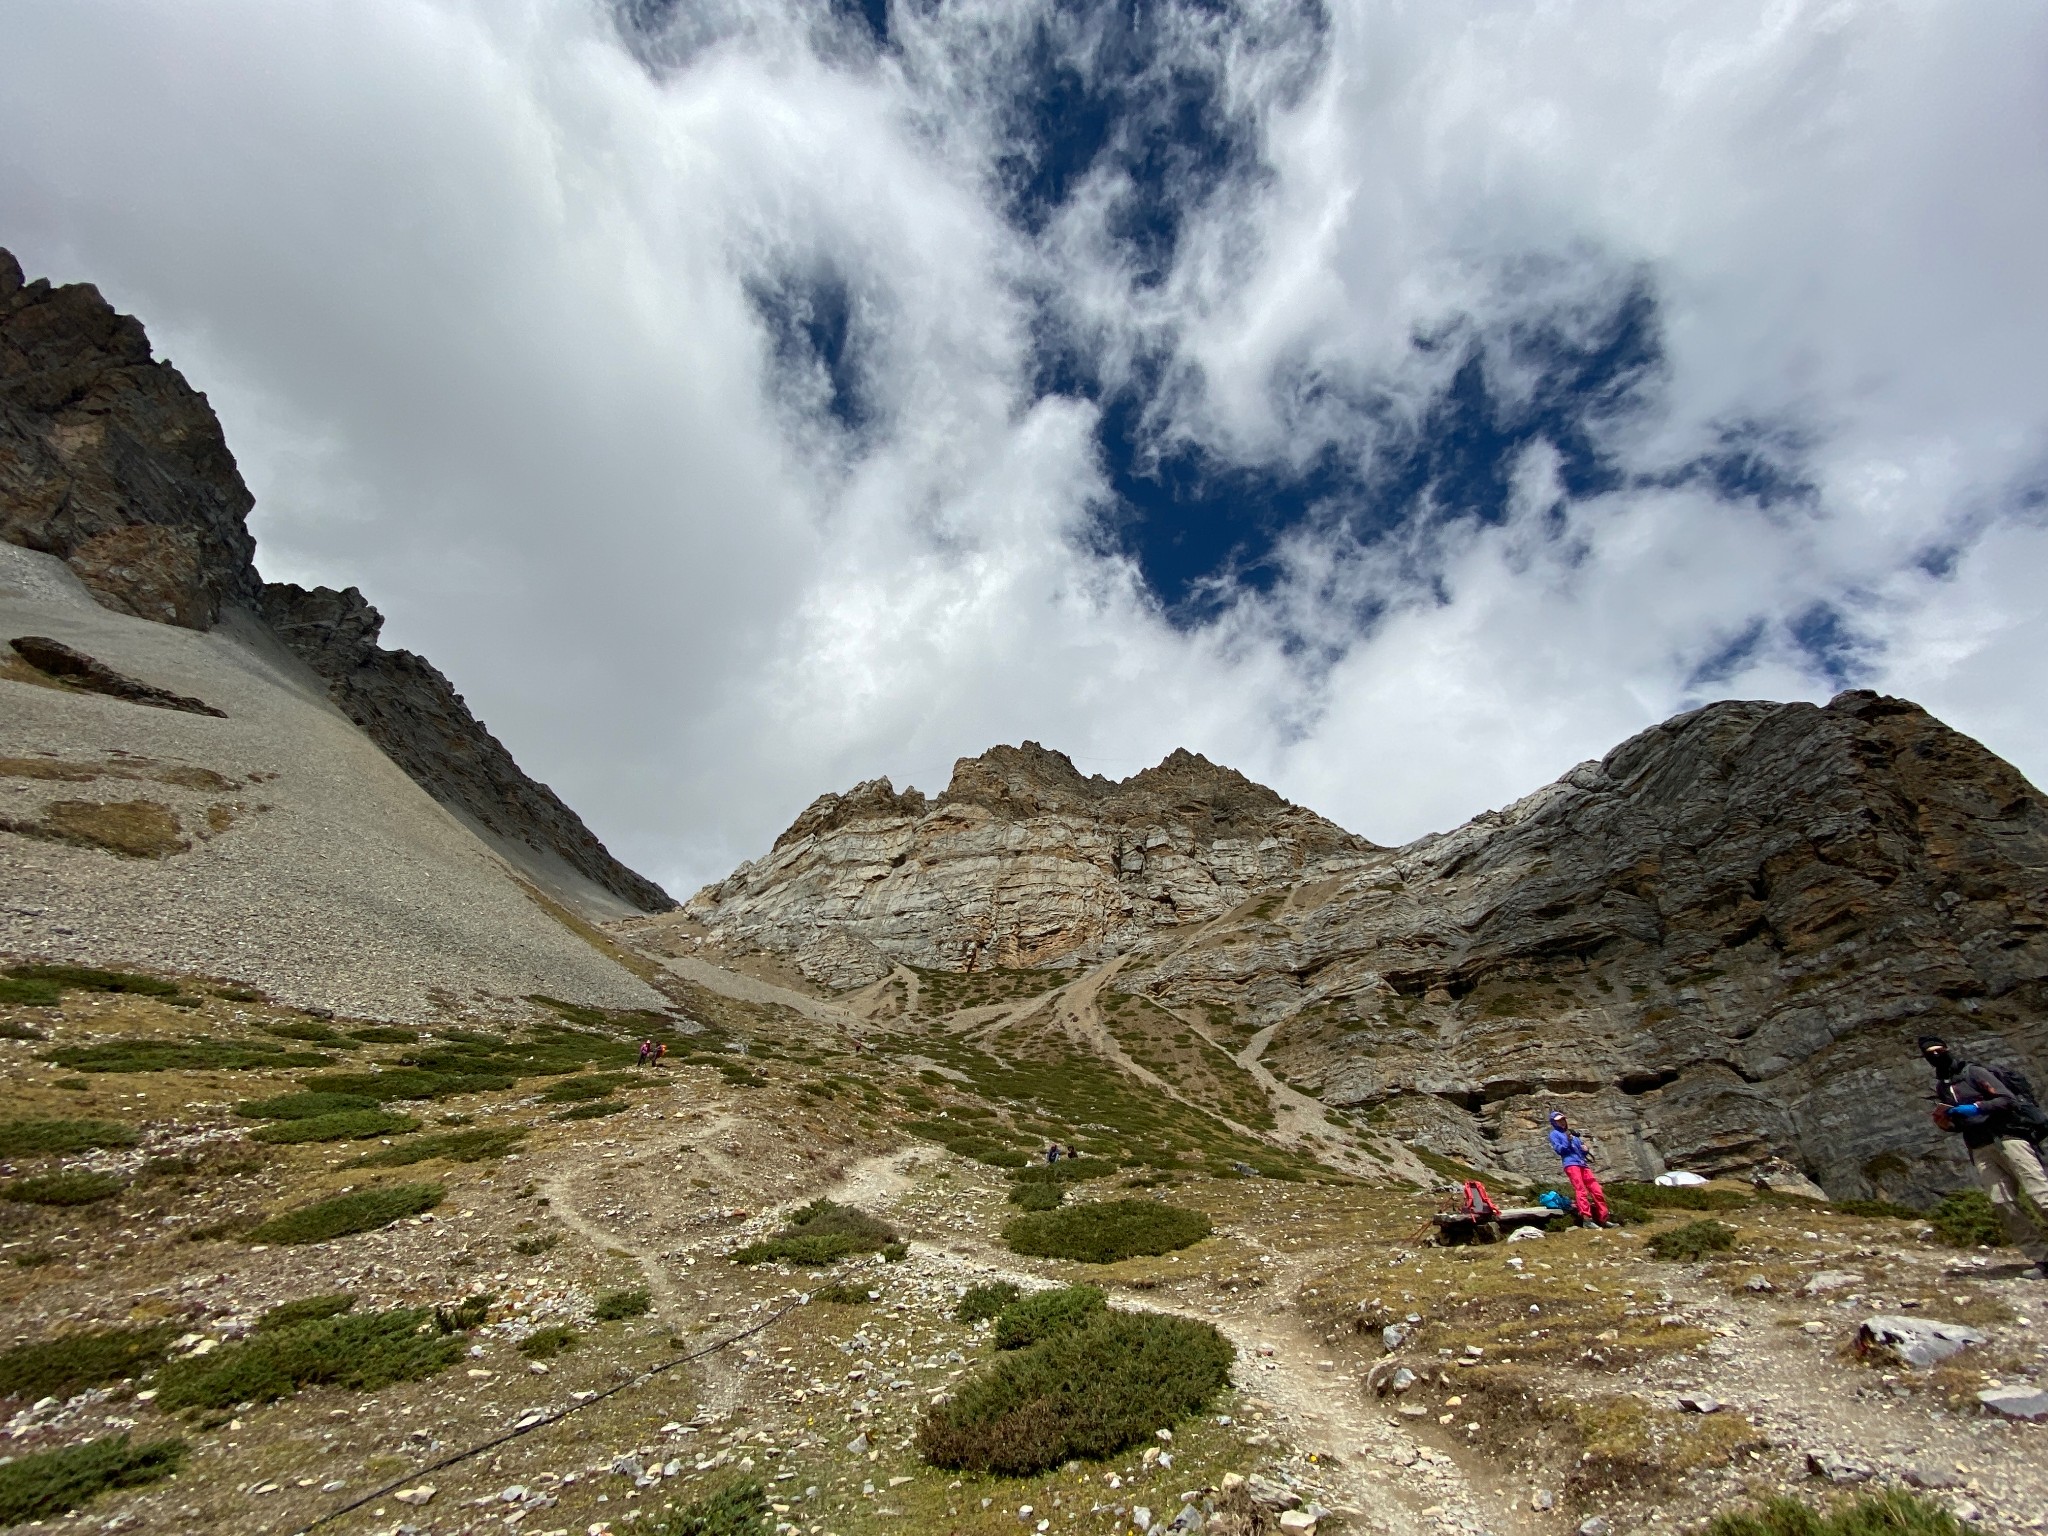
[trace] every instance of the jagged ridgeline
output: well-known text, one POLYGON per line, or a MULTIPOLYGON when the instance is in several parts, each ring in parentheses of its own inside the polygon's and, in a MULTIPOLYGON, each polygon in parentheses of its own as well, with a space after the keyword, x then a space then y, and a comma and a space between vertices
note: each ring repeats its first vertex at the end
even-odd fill
MULTIPOLYGON (((1185 751, 1121 783, 1081 775, 1066 757, 1030 743, 962 761, 935 799, 878 780, 814 802, 764 857, 696 895, 685 908, 727 952, 771 951, 900 1027, 946 1018, 1038 1015, 1041 1032, 1082 1014, 1095 1039, 1174 1093, 1250 1130, 1263 1129, 1234 1058, 1248 1054, 1293 1086, 1443 1161, 1547 1175, 1544 1116, 1560 1103, 1598 1140, 1616 1175, 1647 1177, 1668 1167, 1811 1177, 1833 1195, 1924 1202, 1954 1181, 1938 1133, 1926 1122, 1916 1031, 1944 1032, 1974 1059, 2048 1066, 2048 801, 2009 764, 1907 701, 1850 691, 1826 705, 1724 702, 1666 721, 1511 806, 1401 848, 1380 847, 1185 751), (1032 999, 1086 993, 1086 1008, 1066 1014, 1032 999)), ((929 1051, 942 1065, 969 1042, 942 1032, 929 1051)))

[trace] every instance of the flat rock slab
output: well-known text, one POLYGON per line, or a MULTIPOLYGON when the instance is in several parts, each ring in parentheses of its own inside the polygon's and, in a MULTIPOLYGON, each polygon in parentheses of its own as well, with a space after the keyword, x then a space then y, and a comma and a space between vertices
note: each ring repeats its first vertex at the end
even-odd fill
POLYGON ((1978 1400, 1989 1410, 2002 1416, 2031 1420, 2048 1419, 2048 1391, 2025 1386, 1988 1389, 1978 1393, 1978 1400))
POLYGON ((1985 1336, 1979 1331, 1964 1325, 1925 1318, 1891 1315, 1869 1317, 1859 1328, 1856 1341, 1859 1354, 1882 1349, 1904 1364, 1920 1368, 1930 1367, 1970 1346, 1983 1343, 1985 1336))

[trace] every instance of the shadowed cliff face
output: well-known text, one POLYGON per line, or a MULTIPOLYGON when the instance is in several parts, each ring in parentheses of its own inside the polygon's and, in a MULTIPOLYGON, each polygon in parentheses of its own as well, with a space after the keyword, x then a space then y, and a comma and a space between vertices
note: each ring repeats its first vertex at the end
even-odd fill
POLYGON ((250 600, 260 584, 251 565, 255 543, 243 524, 253 503, 208 403, 169 363, 154 360, 141 323, 116 313, 91 286, 26 283, 13 256, 0 250, 0 538, 63 558, 97 599, 113 610, 193 629, 210 629, 226 602, 250 600))
POLYGON ((932 800, 879 779, 813 802, 766 856, 694 897, 688 908, 729 942, 792 953, 812 978, 840 987, 877 979, 898 962, 950 969, 1085 963, 1140 948, 1155 934, 1216 918, 1252 898, 1356 866, 1373 846, 1237 774, 1184 751, 1121 783, 1080 774, 1065 756, 1029 742, 957 762, 947 791, 932 800))
POLYGON ((113 310, 92 286, 27 283, 12 255, 0 250, 0 538, 62 558, 104 607, 195 631, 211 629, 230 605, 256 612, 327 684, 333 701, 435 800, 506 843, 539 853, 544 873, 554 860, 636 910, 655 913, 675 906, 664 891, 615 860, 568 806, 522 771, 436 668, 419 656, 377 646, 382 617, 358 593, 263 584, 253 563, 255 544, 244 524, 253 503, 209 404, 168 362, 154 360, 142 324, 113 310))
POLYGON ((1466 1162, 1551 1174, 1542 1123, 1559 1106, 1596 1137, 1610 1172, 1645 1175, 1673 1166, 1728 1173, 1788 1159, 1837 1195, 1923 1196, 1957 1181, 1953 1147, 1927 1123, 1927 1075, 1911 1043, 1919 1031, 1944 1032, 1981 1060, 2048 1063, 2048 802, 2009 765, 1908 702, 1851 692, 1828 704, 1720 703, 1652 728, 1515 805, 1400 849, 1377 849, 1234 775, 1183 753, 1120 786, 1080 777, 1056 754, 1004 748, 961 764, 946 795, 930 803, 876 784, 818 802, 771 856, 698 895, 689 908, 731 941, 822 957, 854 981, 865 974, 846 954, 943 967, 1126 959, 1118 983, 1245 1040, 1270 1029, 1264 1061, 1296 1086, 1466 1162))
POLYGON ((552 854, 572 869, 642 912, 661 912, 677 905, 666 892, 613 859, 596 837, 552 790, 523 773, 507 750, 472 713, 447 678, 421 656, 377 645, 383 617, 353 587, 341 592, 273 583, 263 587, 260 611, 272 630, 327 682, 332 700, 419 784, 493 834, 552 854))

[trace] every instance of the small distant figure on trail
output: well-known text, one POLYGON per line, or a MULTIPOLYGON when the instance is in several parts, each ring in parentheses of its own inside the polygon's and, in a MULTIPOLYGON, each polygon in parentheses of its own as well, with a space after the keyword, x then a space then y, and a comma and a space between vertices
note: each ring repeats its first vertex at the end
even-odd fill
POLYGON ((1584 1139, 1570 1129, 1566 1115, 1560 1110, 1550 1116, 1550 1144, 1559 1157, 1572 1188, 1579 1220, 1603 1228, 1612 1227, 1602 1185, 1591 1169, 1591 1153, 1584 1139))
POLYGON ((1061 1147, 1056 1141, 1048 1144, 1045 1154, 1045 1159, 1048 1165, 1055 1164, 1059 1161, 1061 1154, 1061 1147))
POLYGON ((643 1039, 639 1044, 637 1065, 643 1068, 647 1066, 653 1051, 653 1044, 651 1040, 643 1039))
POLYGON ((1919 1050, 1935 1072, 1937 1106, 1932 1115, 1939 1128, 1962 1136, 1979 1183, 1999 1213, 2010 1242, 2033 1261, 2033 1277, 2048 1279, 2048 1174, 2033 1139, 2042 1123, 2041 1111, 2010 1083, 1992 1070, 1960 1060, 1941 1037, 1926 1034, 1918 1039, 1919 1050))
POLYGON ((654 1049, 653 1064, 658 1067, 664 1063, 669 1049, 668 1045, 665 1041, 655 1042, 654 1049))

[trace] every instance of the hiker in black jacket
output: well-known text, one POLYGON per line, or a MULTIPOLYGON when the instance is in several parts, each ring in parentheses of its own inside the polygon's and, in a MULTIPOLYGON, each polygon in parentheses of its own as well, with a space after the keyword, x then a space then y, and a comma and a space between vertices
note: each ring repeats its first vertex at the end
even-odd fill
POLYGON ((2048 1174, 2032 1142, 2023 1135, 2017 1123, 2022 1109, 2018 1096, 1992 1071, 1960 1060, 1939 1036, 1920 1036, 1919 1049, 1937 1075, 1935 1121, 1943 1130, 1961 1134, 1980 1183, 1999 1213, 2010 1241, 2034 1262, 2034 1277, 2048 1279, 2048 1174))

